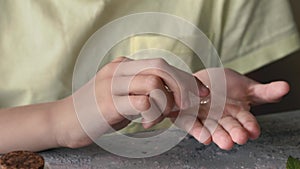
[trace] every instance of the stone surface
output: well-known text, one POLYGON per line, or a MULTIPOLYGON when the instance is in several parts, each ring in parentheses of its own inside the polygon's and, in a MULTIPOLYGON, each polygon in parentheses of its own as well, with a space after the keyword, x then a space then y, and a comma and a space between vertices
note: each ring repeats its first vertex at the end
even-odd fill
POLYGON ((246 168, 253 169, 253 168, 262 169, 285 168, 287 159, 290 155, 296 158, 300 158, 300 111, 295 111, 269 115, 259 116, 258 119, 262 129, 262 134, 259 139, 249 142, 242 146, 236 145, 231 151, 225 151, 221 150, 214 144, 207 146, 202 145, 190 137, 187 137, 176 146, 170 150, 160 155, 148 158, 137 159, 133 159, 117 156, 103 150, 94 144, 85 148, 75 149, 66 149, 66 148, 50 150, 40 153, 45 159, 52 169, 60 168, 67 169, 122 169, 126 168, 131 169, 177 169, 224 169, 246 168))

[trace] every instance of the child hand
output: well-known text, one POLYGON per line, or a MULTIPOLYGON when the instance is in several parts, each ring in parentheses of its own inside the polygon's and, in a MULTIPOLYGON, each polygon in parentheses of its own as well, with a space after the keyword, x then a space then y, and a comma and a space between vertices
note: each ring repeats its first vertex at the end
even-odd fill
MULTIPOLYGON (((267 84, 261 84, 238 73, 228 69, 215 68, 210 70, 211 72, 225 71, 225 74, 227 86, 227 93, 225 107, 220 119, 206 119, 210 108, 210 104, 200 106, 198 116, 189 133, 193 136, 200 142, 207 144, 214 142, 222 149, 228 150, 233 147, 234 143, 241 144, 245 144, 250 139, 255 139, 259 137, 260 133, 260 127, 255 117, 250 113, 250 106, 279 101, 283 96, 287 94, 289 90, 289 86, 286 82, 280 81, 267 84), (208 125, 204 126, 205 121, 208 125), (215 128, 210 126, 217 126, 215 128)), ((203 70, 193 74, 210 87, 210 84, 207 71, 203 70)), ((185 121, 185 124, 181 123, 181 128, 186 128, 192 118, 188 116, 184 116, 181 121, 185 121)), ((212 94, 215 91, 211 91, 212 94)))
MULTIPOLYGON (((83 106, 84 116, 87 117, 91 115, 89 111, 90 104, 87 97, 86 93, 90 93, 94 91, 97 105, 103 119, 92 118, 88 121, 89 129, 88 134, 91 134, 96 138, 109 131, 111 125, 114 129, 120 129, 124 127, 129 123, 133 116, 141 115, 144 128, 150 127, 162 121, 171 111, 174 106, 184 109, 190 106, 191 102, 188 94, 192 93, 197 96, 202 97, 209 95, 209 90, 196 78, 192 75, 169 65, 166 61, 159 59, 133 60, 122 57, 114 60, 106 65, 98 72, 94 78, 73 94, 73 97, 80 99, 83 106), (106 121, 108 125, 103 125, 106 121)), ((78 121, 74 115, 76 115, 75 110, 67 116, 73 115, 73 123, 60 128, 72 126, 77 122, 77 127, 73 127, 69 130, 77 130, 74 132, 68 132, 73 134, 66 140, 61 142, 76 142, 70 147, 79 147, 90 143, 91 141, 82 129, 79 129, 80 125, 78 121), (81 143, 77 144, 76 140, 80 140, 81 143)), ((69 105, 72 105, 72 97, 68 97, 69 105)))

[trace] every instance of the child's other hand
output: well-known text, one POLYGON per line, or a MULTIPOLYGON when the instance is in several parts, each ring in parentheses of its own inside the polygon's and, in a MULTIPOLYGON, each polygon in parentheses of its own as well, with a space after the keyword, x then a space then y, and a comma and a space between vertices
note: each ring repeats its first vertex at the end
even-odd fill
MULTIPOLYGON (((261 84, 238 73, 229 69, 214 68, 209 71, 225 71, 225 74, 227 86, 227 93, 225 106, 221 119, 206 119, 210 106, 210 104, 200 106, 198 116, 189 133, 193 136, 200 142, 207 144, 214 142, 222 149, 228 150, 233 147, 234 143, 241 144, 245 144, 250 139, 255 139, 259 137, 260 133, 260 127, 255 117, 250 113, 250 106, 268 103, 278 102, 282 97, 288 93, 289 89, 289 85, 285 82, 281 81, 265 84, 261 84), (207 127, 203 125, 206 120, 208 125, 207 127), (216 126, 215 130, 210 126, 216 126), (199 132, 203 132, 201 137, 199 132)), ((205 84, 210 85, 208 74, 205 70, 203 70, 193 74, 205 84)), ((181 121, 185 121, 186 122, 180 126, 185 129, 187 124, 189 126, 189 119, 194 119, 186 115, 181 121)), ((214 91, 211 91, 212 94, 214 91)))

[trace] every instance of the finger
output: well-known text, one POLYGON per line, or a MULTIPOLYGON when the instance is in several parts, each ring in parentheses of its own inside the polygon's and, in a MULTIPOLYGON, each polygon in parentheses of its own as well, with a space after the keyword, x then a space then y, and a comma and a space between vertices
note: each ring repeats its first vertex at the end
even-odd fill
POLYGON ((255 117, 249 112, 245 111, 240 111, 236 116, 236 118, 248 133, 249 138, 251 139, 255 139, 259 137, 260 133, 260 128, 258 123, 255 117))
POLYGON ((176 118, 171 118, 171 119, 175 124, 177 126, 182 129, 186 131, 191 135, 197 140, 201 143, 206 144, 206 145, 210 144, 212 140, 211 135, 208 129, 202 125, 202 124, 197 117, 188 115, 183 115, 176 118))
POLYGON ((212 135, 212 139, 214 143, 218 145, 219 148, 226 150, 230 150, 233 146, 234 145, 232 140, 229 134, 220 126, 218 126, 216 130, 212 135))
POLYGON ((159 89, 163 90, 165 89, 165 85, 161 78, 159 76, 151 75, 136 75, 134 76, 118 76, 117 78, 113 79, 113 83, 117 84, 115 88, 113 88, 113 94, 116 95, 126 95, 130 94, 137 95, 149 95, 151 91, 155 89, 159 89))
MULTIPOLYGON (((142 121, 144 129, 145 128, 149 128, 159 123, 164 120, 165 117, 163 113, 163 109, 166 109, 161 106, 166 107, 164 102, 166 102, 166 98, 160 96, 161 94, 155 92, 151 92, 149 99, 150 105, 151 105, 149 109, 146 111, 141 113, 143 118, 142 121), (161 98, 163 98, 162 101, 161 100, 160 102, 161 98), (163 105, 160 105, 161 103, 163 105), (159 102, 160 104, 158 104, 159 102)), ((169 105, 168 111, 172 110, 171 109, 171 107, 169 105)))
POLYGON ((113 100, 115 108, 120 114, 124 116, 137 115, 141 114, 141 112, 146 111, 150 108, 150 103, 148 97, 149 96, 141 95, 136 95, 138 96, 133 95, 131 96, 113 96, 113 100))
POLYGON ((234 144, 231 138, 231 137, 223 127, 218 124, 215 120, 206 119, 204 123, 204 125, 209 131, 211 133, 213 142, 219 146, 219 148, 226 150, 230 150, 232 148, 234 144))
POLYGON ((273 82, 266 84, 254 84, 250 89, 250 93, 252 104, 257 105, 267 103, 271 103, 280 101, 281 98, 289 92, 290 88, 288 83, 283 81, 276 81, 278 82, 273 82))
POLYGON ((231 116, 226 116, 219 120, 219 124, 228 132, 231 137, 232 141, 236 143, 241 145, 246 143, 248 139, 248 132, 239 122, 239 121, 231 116))
POLYGON ((167 116, 167 114, 169 114, 174 106, 174 100, 173 93, 169 92, 165 87, 163 87, 159 89, 155 89, 150 92, 150 103, 157 106, 158 110, 162 113, 163 116, 167 116))
POLYGON ((155 122, 158 118, 162 116, 162 113, 158 106, 155 102, 152 97, 149 97, 150 107, 148 110, 142 112, 141 114, 143 118, 143 123, 147 123, 148 125, 153 124, 155 124, 155 122))
POLYGON ((120 84, 124 84, 122 85, 113 85, 112 91, 114 95, 118 95, 122 96, 129 95, 146 95, 151 96, 151 97, 158 106, 160 110, 164 114, 168 114, 174 106, 174 100, 173 93, 167 90, 166 86, 165 85, 161 79, 157 76, 151 75, 138 75, 134 77, 132 77, 124 76, 113 79, 113 83, 120 84), (128 88, 126 84, 131 84, 128 88))
POLYGON ((164 119, 161 112, 157 106, 154 102, 152 98, 151 100, 148 96, 140 95, 138 96, 127 96, 129 97, 123 96, 118 96, 114 98, 114 102, 118 102, 115 106, 117 110, 123 117, 131 120, 129 116, 133 116, 140 115, 143 117, 142 121, 144 128, 148 128, 160 122, 164 119))
POLYGON ((119 72, 118 76, 126 76, 135 75, 138 71, 142 74, 150 74, 154 75, 159 76, 174 93, 175 100, 177 105, 182 108, 188 108, 190 105, 190 99, 189 94, 192 93, 197 96, 203 96, 209 94, 209 89, 200 82, 196 81, 200 81, 192 75, 186 72, 180 70, 174 67, 169 65, 167 62, 162 59, 149 59, 147 60, 139 60, 130 62, 126 62, 121 66, 123 66, 122 71, 119 72))
POLYGON ((248 111, 239 107, 235 105, 229 104, 227 104, 225 108, 225 111, 229 113, 228 114, 237 120, 239 120, 238 121, 248 133, 248 138, 253 139, 255 139, 259 137, 260 133, 260 128, 258 123, 254 115, 248 111))

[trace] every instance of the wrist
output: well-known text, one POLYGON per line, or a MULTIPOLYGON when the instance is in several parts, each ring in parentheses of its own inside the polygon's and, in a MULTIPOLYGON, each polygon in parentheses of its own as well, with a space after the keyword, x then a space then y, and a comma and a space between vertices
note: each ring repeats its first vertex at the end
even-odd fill
POLYGON ((55 135, 56 140, 59 147, 77 148, 80 147, 85 146, 92 143, 92 141, 87 135, 82 128, 78 119, 74 108, 72 96, 56 101, 54 107, 51 112, 53 121, 53 128, 55 135))

